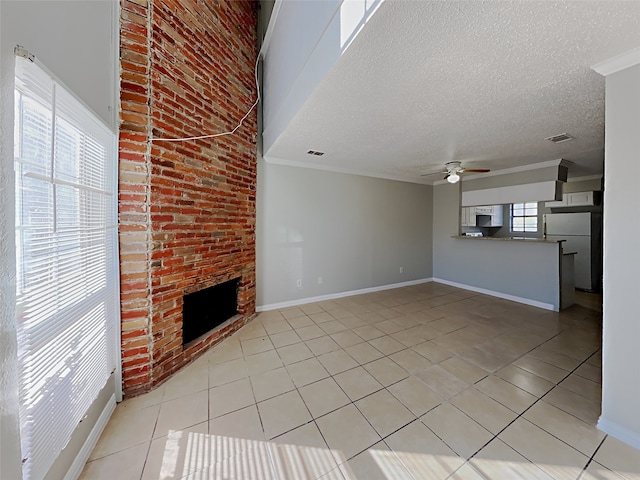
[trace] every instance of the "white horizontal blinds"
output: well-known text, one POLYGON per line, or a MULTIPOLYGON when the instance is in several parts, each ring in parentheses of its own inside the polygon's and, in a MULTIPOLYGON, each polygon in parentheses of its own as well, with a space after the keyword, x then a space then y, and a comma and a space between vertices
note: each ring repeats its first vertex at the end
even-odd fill
POLYGON ((117 201, 115 179, 116 164, 113 134, 85 107, 37 65, 22 58, 16 57, 15 135, 17 280, 18 341, 20 364, 21 433, 25 479, 38 480, 43 478, 116 367, 118 303, 117 295, 116 218, 117 201))

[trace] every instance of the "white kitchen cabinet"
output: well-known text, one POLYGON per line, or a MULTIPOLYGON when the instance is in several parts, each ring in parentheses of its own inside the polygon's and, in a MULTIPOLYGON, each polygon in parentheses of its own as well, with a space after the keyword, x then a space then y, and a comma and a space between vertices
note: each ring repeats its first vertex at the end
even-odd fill
POLYGON ((594 206, 594 196, 592 191, 587 192, 579 192, 567 194, 568 195, 567 202, 567 206, 594 206))
POLYGON ((476 207, 463 207, 461 210, 461 226, 476 226, 476 207))
POLYGON ((461 226, 465 226, 498 227, 503 225, 503 209, 502 205, 495 205, 491 206, 463 207, 461 210, 461 226), (484 224, 478 223, 478 215, 483 216, 484 224), (490 221, 486 223, 486 216, 491 216, 490 221))
POLYGON ((503 226, 503 206, 501 205, 494 205, 493 207, 492 205, 491 218, 491 226, 495 227, 499 227, 503 226))
POLYGON ((579 192, 563 194, 563 197, 561 201, 545 202, 545 206, 552 208, 565 207, 588 206, 594 206, 594 195, 592 191, 587 192, 579 192))
POLYGON ((498 227, 502 226, 503 222, 503 217, 502 215, 503 209, 502 205, 492 205, 488 206, 476 207, 476 225, 480 227, 498 227))
POLYGON ((476 208, 475 206, 476 215, 492 215, 494 206, 477 206, 476 208))

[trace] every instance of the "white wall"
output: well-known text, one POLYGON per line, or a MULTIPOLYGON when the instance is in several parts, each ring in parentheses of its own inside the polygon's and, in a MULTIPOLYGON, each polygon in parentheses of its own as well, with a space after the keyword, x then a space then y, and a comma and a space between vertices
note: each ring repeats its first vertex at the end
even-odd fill
POLYGON ((372 15, 383 0, 307 0, 305 1, 280 1, 274 7, 264 47, 263 92, 263 114, 264 120, 263 143, 266 158, 270 148, 299 110, 355 37, 368 18, 372 15))
POLYGON ((636 65, 606 77, 604 227, 603 368, 602 414, 598 427, 640 449, 640 376, 637 369, 640 364, 640 315, 638 311, 638 300, 640 296, 640 250, 637 245, 640 234, 640 191, 636 183, 640 175, 640 65, 636 65))
POLYGON ((13 81, 13 68, 9 64, 13 59, 12 52, 5 48, 4 25, 7 17, 0 1, 0 478, 21 479, 21 473, 18 414, 17 377, 17 348, 15 328, 15 290, 14 286, 15 270, 13 173, 12 142, 12 130, 11 85, 13 81))
POLYGON ((2 38, 2 47, 4 52, 12 52, 15 45, 22 45, 33 54, 107 123, 115 129, 116 84, 115 55, 115 37, 118 27, 114 13, 115 0, 76 1, 70 0, 1 0, 0 4, 3 11, 2 38))
POLYGON ((20 44, 32 52, 115 130, 115 47, 115 2, 98 0, 89 2, 67 1, 17 1, 1 0, 0 5, 0 478, 17 480, 21 478, 20 448, 18 428, 16 345, 14 313, 15 297, 14 197, 13 160, 13 111, 14 45, 20 44))
POLYGON ((257 217, 257 303, 259 307, 314 297, 422 279, 431 277, 432 202, 430 186, 294 167, 259 163, 257 217), (324 280, 320 286, 316 280, 319 276, 324 280), (302 279, 302 287, 297 287, 297 279, 302 279))
POLYGON ((433 276, 435 280, 441 280, 495 293, 500 296, 551 309, 559 309, 559 246, 554 243, 539 243, 485 240, 455 239, 450 237, 458 234, 460 200, 460 184, 445 184, 434 186, 433 197, 433 276))

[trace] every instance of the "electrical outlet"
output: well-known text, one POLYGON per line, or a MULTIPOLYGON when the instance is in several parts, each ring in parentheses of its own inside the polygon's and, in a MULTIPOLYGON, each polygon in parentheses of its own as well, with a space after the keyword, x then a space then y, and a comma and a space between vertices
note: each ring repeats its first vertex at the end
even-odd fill
POLYGON ((317 279, 318 286, 319 284, 320 286, 323 282, 323 277, 321 276, 320 275, 317 279))
POLYGON ((297 287, 301 288, 299 287, 302 287, 302 281, 303 280, 299 279, 296 281, 297 287))
POLYGON ((402 274, 403 272, 403 267, 401 267, 403 266, 399 267, 399 273, 402 274))

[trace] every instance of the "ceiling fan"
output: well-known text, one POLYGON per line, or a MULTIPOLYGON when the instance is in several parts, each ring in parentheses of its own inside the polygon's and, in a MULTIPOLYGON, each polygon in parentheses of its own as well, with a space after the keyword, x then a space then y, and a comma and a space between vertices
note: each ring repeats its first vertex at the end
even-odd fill
POLYGON ((490 171, 490 169, 473 169, 463 168, 460 161, 452 161, 445 163, 444 170, 440 170, 433 172, 423 174, 420 176, 426 176, 445 173, 446 174, 444 178, 450 183, 456 183, 461 179, 460 174, 465 173, 473 172, 478 173, 485 173, 490 171))

